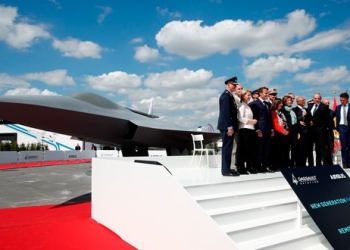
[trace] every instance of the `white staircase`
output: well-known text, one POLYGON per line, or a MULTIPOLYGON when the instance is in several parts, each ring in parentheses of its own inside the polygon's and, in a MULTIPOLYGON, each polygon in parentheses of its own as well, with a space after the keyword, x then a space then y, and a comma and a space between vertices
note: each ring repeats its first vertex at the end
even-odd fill
MULTIPOLYGON (((318 228, 304 208, 298 210, 297 202, 297 198, 293 191, 281 173, 267 174, 233 177, 218 177, 209 181, 203 181, 194 184, 184 183, 184 187, 187 191, 231 239, 235 242, 239 249, 281 249, 285 250, 292 249, 333 249, 318 228)), ((199 171, 210 171, 210 169, 200 169, 199 171)))
POLYGON ((246 249, 320 250, 333 249, 307 212, 301 205, 293 191, 280 172, 263 174, 247 175, 236 177, 222 177, 220 168, 196 167, 188 168, 191 158, 186 156, 143 159, 157 161, 163 165, 133 163, 133 158, 105 159, 93 158, 92 193, 92 218, 118 234, 125 240, 139 249, 149 249, 156 250, 160 249, 207 250, 217 249, 221 250, 246 249))

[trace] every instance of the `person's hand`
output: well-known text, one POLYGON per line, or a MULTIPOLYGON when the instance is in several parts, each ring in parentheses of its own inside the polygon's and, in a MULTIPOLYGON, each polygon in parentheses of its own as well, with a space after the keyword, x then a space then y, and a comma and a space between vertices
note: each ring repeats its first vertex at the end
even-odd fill
POLYGON ((229 129, 227 133, 228 136, 232 136, 234 134, 234 130, 233 129, 229 129))
POLYGON ((263 137, 263 135, 261 131, 260 130, 256 132, 258 137, 263 137))
POLYGON ((305 122, 304 121, 300 121, 300 125, 302 126, 306 126, 305 122))
POLYGON ((250 120, 252 125, 254 125, 258 122, 257 121, 256 119, 252 119, 250 120))
POLYGON ((289 133, 288 129, 287 131, 286 129, 283 134, 286 135, 290 134, 289 133))

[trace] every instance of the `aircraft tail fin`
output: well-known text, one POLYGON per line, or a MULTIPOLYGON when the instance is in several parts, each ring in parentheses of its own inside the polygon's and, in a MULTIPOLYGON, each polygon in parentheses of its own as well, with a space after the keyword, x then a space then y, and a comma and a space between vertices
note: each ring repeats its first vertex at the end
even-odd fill
POLYGON ((152 96, 149 107, 148 115, 151 115, 152 117, 153 113, 153 102, 154 98, 152 96))

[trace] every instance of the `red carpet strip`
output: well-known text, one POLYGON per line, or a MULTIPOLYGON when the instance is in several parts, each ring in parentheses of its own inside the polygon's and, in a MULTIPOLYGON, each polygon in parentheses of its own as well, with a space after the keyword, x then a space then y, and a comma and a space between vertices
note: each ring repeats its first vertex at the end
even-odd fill
POLYGON ((107 228, 91 219, 91 202, 66 205, 59 205, 55 206, 51 205, 16 208, 12 208, 0 209, 0 249, 5 250, 21 250, 25 249, 46 250, 80 249, 91 250, 117 249, 118 250, 132 250, 136 249, 107 228))

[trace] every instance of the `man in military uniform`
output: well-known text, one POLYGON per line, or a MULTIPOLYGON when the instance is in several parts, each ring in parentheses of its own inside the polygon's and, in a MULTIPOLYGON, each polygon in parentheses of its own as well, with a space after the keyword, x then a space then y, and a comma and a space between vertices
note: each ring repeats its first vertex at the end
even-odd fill
POLYGON ((226 89, 221 95, 219 101, 219 113, 218 124, 217 128, 220 132, 222 140, 222 158, 221 171, 223 176, 239 176, 238 172, 230 169, 232 157, 233 143, 234 133, 238 131, 237 106, 234 97, 234 93, 238 84, 237 81, 237 77, 233 77, 225 81, 226 89))

